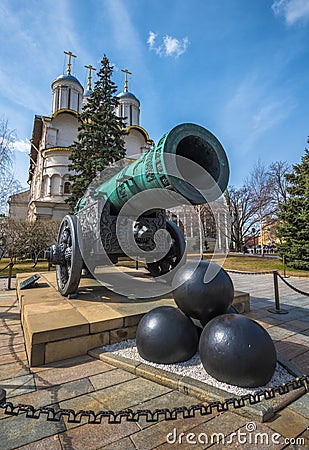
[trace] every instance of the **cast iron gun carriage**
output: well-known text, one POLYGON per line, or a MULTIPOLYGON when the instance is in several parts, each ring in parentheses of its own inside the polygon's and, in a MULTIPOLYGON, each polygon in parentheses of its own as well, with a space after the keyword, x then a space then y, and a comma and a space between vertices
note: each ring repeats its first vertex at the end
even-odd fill
MULTIPOLYGON (((65 296, 73 293, 77 290, 83 267, 87 267, 93 273, 97 265, 102 265, 102 257, 116 263, 119 257, 128 255, 123 251, 123 242, 128 240, 118 232, 127 227, 131 229, 133 238, 131 248, 130 256, 134 255, 151 253, 152 257, 145 266, 154 277, 168 273, 182 261, 186 250, 186 244, 182 231, 173 221, 167 220, 166 213, 167 205, 160 205, 161 193, 168 194, 172 207, 181 204, 180 197, 194 205, 208 202, 204 187, 210 182, 216 184, 215 197, 221 195, 227 187, 229 172, 228 161, 223 147, 214 135, 199 125, 185 123, 175 127, 164 135, 155 147, 142 154, 140 158, 122 168, 109 179, 100 182, 99 177, 90 187, 83 198, 77 203, 74 215, 66 215, 60 225, 57 242, 45 254, 50 263, 56 265, 57 282, 60 293, 65 296), (159 230, 166 230, 169 236, 169 241, 165 241, 165 251, 155 254, 156 245, 160 246, 156 237, 159 230), (144 202, 143 211, 137 212, 138 194, 153 193, 144 202), (194 175, 195 167, 202 169, 194 175), (136 196, 137 203, 131 203, 136 196), (129 203, 129 208, 123 212, 129 203), (85 252, 88 256, 85 262, 85 252), (120 221, 123 226, 118 226, 120 221)), ((211 186, 205 190, 212 191, 211 186)))

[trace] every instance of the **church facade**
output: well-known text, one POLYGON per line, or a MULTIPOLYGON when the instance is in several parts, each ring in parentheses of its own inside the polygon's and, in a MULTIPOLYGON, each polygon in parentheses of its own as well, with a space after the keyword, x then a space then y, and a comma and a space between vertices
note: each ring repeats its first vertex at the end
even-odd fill
MULTIPOLYGON (((15 218, 26 218, 32 221, 39 219, 61 219, 68 213, 69 208, 65 201, 70 192, 69 169, 70 147, 77 138, 78 128, 78 116, 87 99, 91 93, 91 74, 92 66, 85 66, 89 68, 88 87, 86 91, 76 77, 71 74, 71 52, 68 52, 69 58, 67 73, 59 76, 52 82, 52 111, 50 116, 35 115, 31 141, 29 174, 28 183, 30 187, 27 191, 11 196, 9 202, 9 216, 15 218)), ((125 120, 127 134, 125 139, 126 157, 131 158, 136 157, 153 146, 153 142, 145 129, 140 126, 140 102, 128 89, 128 71, 124 70, 126 77, 123 92, 118 93, 119 104, 115 112, 119 116, 125 120)))

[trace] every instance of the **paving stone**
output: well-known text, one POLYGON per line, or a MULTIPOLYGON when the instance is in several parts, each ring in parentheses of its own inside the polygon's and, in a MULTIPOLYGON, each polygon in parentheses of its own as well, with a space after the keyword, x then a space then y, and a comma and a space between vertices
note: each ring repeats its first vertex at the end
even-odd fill
POLYGON ((86 377, 113 369, 113 367, 101 361, 92 359, 92 360, 85 362, 81 362, 78 365, 72 360, 71 365, 67 366, 68 362, 64 363, 64 367, 59 366, 59 362, 53 369, 50 364, 48 370, 43 370, 38 373, 35 373, 35 380, 37 388, 41 389, 55 385, 57 385, 82 378, 86 377))
POLYGON ((135 374, 128 372, 121 369, 114 369, 106 372, 91 376, 89 379, 95 390, 99 390, 107 387, 112 386, 117 384, 118 385, 123 382, 136 378, 135 374))
POLYGON ((290 409, 300 414, 309 420, 309 394, 307 393, 295 401, 290 405, 289 404, 289 409, 290 409))
POLYGON ((21 352, 12 353, 8 353, 1 356, 0 361, 0 371, 1 369, 1 365, 22 361, 26 363, 27 365, 27 356, 25 351, 21 351, 21 352))
MULTIPOLYGON (((87 394, 69 399, 60 402, 60 407, 66 409, 72 409, 77 412, 80 410, 94 411, 96 413, 104 409, 103 405, 91 394, 87 394)), ((74 428, 79 427, 87 423, 87 417, 83 417, 81 420, 81 423, 71 423, 65 420, 67 430, 74 428)), ((101 428, 97 425, 91 425, 93 429, 96 428, 101 428)))
POLYGON ((14 402, 24 404, 30 404, 37 408, 43 406, 47 406, 53 404, 89 393, 93 391, 94 389, 88 378, 82 378, 82 379, 62 384, 63 385, 54 386, 48 389, 41 389, 37 391, 31 393, 20 395, 14 398, 14 402))
POLYGON ((15 397, 24 393, 25 393, 37 390, 34 382, 34 378, 32 374, 27 374, 29 375, 25 375, 8 379, 2 380, 1 383, 1 388, 5 389, 6 390, 7 398, 14 397, 15 397))
POLYGON ((306 352, 299 355, 294 358, 293 359, 293 363, 302 370, 304 374, 308 374, 309 372, 309 351, 306 352))
POLYGON ((274 326, 270 328, 269 327, 267 331, 273 339, 280 340, 282 340, 296 333, 295 332, 295 331, 287 329, 282 328, 282 326, 274 326))
POLYGON ((276 414, 273 420, 271 420, 268 424, 269 427, 283 436, 287 438, 295 438, 300 434, 307 429, 308 425, 308 419, 298 413, 297 413, 289 408, 285 408, 285 409, 276 414))
MULTIPOLYGON (((180 418, 176 421, 162 421, 148 427, 137 433, 130 436, 136 448, 140 450, 144 450, 157 449, 162 444, 166 443, 167 437, 171 432, 173 434, 175 428, 177 430, 177 434, 190 430, 199 425, 205 429, 207 424, 214 416, 211 415, 207 416, 198 415, 194 418, 190 418, 186 419, 180 418)), ((183 448, 178 446, 175 448, 183 448)), ((170 447, 172 445, 166 444, 170 447)))
POLYGON ((286 339, 285 340, 279 341, 275 343, 276 350, 284 355, 286 359, 290 360, 303 353, 307 351, 307 348, 304 346, 286 339))
MULTIPOLYGON (((172 410, 173 408, 185 406, 185 407, 189 407, 198 403, 201 403, 194 397, 187 395, 181 393, 177 391, 172 391, 168 393, 149 400, 143 403, 143 409, 148 409, 152 411, 156 409, 168 408, 172 410)), ((141 429, 143 429, 153 425, 154 424, 150 422, 146 422, 146 417, 141 417, 138 423, 141 429)), ((164 414, 158 417, 160 421, 164 420, 164 414)), ((197 412, 196 416, 197 418, 201 415, 197 412)), ((216 415, 215 414, 209 415, 210 418, 216 415)))
POLYGON ((21 326, 20 321, 16 324, 6 324, 2 323, 0 327, 1 331, 1 335, 6 335, 8 336, 13 334, 14 335, 23 335, 23 331, 21 326))
POLYGON ((0 325, 4 326, 5 327, 18 326, 20 323, 20 314, 15 314, 11 316, 7 313, 3 313, 2 317, 1 315, 0 318, 0 325))
POLYGON ((254 320, 258 323, 265 329, 267 329, 275 325, 271 324, 270 324, 265 321, 263 321, 263 317, 261 320, 254 320))
POLYGON ((91 394, 96 399, 104 406, 104 409, 109 409, 117 411, 135 406, 139 407, 136 409, 141 409, 144 402, 148 400, 163 395, 171 390, 158 384, 142 378, 139 378, 123 382, 120 390, 118 385, 99 390, 91 394))
POLYGON ((19 307, 18 302, 16 298, 16 294, 11 294, 8 296, 7 294, 3 296, 3 294, 0 294, 0 307, 7 307, 14 306, 19 307))
POLYGON ((34 367, 31 369, 33 373, 36 373, 46 371, 57 368, 67 368, 71 367, 75 365, 76 366, 90 362, 94 361, 94 358, 93 358, 88 355, 85 355, 76 357, 72 358, 69 358, 65 360, 60 361, 47 364, 43 365, 39 367, 34 367))
POLYGON ((54 435, 52 436, 51 436, 35 442, 32 442, 17 449, 15 450, 62 450, 62 448, 58 435, 54 435))
POLYGON ((0 361, 2 356, 3 355, 4 355, 16 352, 17 353, 26 351, 25 350, 25 346, 23 342, 21 342, 21 343, 13 345, 9 345, 2 347, 0 345, 0 361))
POLYGON ((30 370, 26 365, 21 362, 17 362, 13 363, 0 365, 0 380, 7 379, 9 379, 13 377, 16 377, 29 374, 30 370))
POLYGON ((306 334, 305 334, 307 330, 306 330, 301 332, 299 332, 294 335, 293 334, 293 339, 298 340, 304 344, 305 345, 309 346, 309 336, 306 334))
POLYGON ((99 450, 135 450, 136 448, 131 439, 129 438, 131 437, 127 437, 120 439, 120 440, 109 444, 105 446, 100 448, 99 450))
POLYGON ((301 331, 308 330, 309 328, 309 323, 307 320, 303 320, 299 319, 301 320, 292 320, 288 322, 286 322, 281 326, 284 328, 286 328, 290 330, 301 331))
POLYGON ((298 439, 298 444, 303 445, 304 445, 307 450, 308 450, 309 446, 309 428, 306 428, 308 429, 301 434, 295 439, 298 439), (303 441, 299 440, 302 439, 303 441))
POLYGON ((15 348, 15 345, 18 345, 23 344, 24 346, 24 339, 23 335, 19 334, 13 335, 2 334, 0 331, 0 349, 6 349, 15 348))
POLYGON ((63 448, 78 450, 95 450, 107 445, 111 449, 110 444, 119 441, 124 437, 129 435, 139 430, 138 424, 134 423, 124 422, 120 424, 111 424, 103 423, 100 425, 85 425, 74 428, 60 434, 58 435, 63 448))
POLYGON ((130 372, 134 374, 136 373, 136 368, 141 364, 139 361, 135 361, 131 359, 122 357, 122 356, 107 352, 103 351, 99 348, 100 349, 94 349, 94 351, 89 351, 88 353, 96 358, 95 354, 101 360, 107 363, 112 364, 119 368, 123 369, 130 372))
POLYGON ((11 450, 49 436, 65 431, 65 426, 63 422, 50 422, 46 420, 45 416, 36 420, 28 419, 25 414, 22 414, 17 417, 10 417, 0 421, 1 433, 1 450, 11 450))

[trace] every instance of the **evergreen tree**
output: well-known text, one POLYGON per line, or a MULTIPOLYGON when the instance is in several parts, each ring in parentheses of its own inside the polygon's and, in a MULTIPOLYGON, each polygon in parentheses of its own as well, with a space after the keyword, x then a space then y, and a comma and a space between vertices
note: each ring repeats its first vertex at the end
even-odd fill
POLYGON ((306 148, 305 154, 302 158, 301 163, 293 166, 293 173, 286 174, 288 197, 286 203, 280 206, 281 211, 279 217, 281 224, 278 228, 278 236, 282 242, 279 246, 279 251, 281 256, 285 256, 287 264, 295 268, 304 269, 309 269, 309 152, 306 148))
POLYGON ((72 162, 68 169, 75 172, 69 176, 72 182, 69 198, 66 200, 70 205, 73 211, 76 203, 84 194, 88 186, 97 175, 109 165, 125 156, 125 145, 123 137, 126 133, 124 130, 125 126, 123 119, 115 116, 115 109, 118 104, 118 98, 116 97, 117 87, 111 79, 113 70, 105 54, 101 62, 101 70, 97 73, 98 79, 90 96, 79 117, 79 124, 77 141, 73 142, 70 158, 72 162))

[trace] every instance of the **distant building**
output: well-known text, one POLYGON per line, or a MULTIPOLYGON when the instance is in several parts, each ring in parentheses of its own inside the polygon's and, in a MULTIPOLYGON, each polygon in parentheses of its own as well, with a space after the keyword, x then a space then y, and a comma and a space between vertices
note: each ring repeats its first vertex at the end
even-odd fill
MULTIPOLYGON (((28 182, 31 188, 24 192, 11 196, 9 202, 9 216, 16 218, 27 218, 32 221, 38 219, 60 219, 68 213, 69 208, 65 201, 70 191, 69 171, 68 167, 70 163, 69 156, 71 151, 70 147, 77 138, 78 126, 78 115, 91 93, 91 72, 94 68, 90 66, 85 66, 89 69, 88 88, 85 92, 79 80, 71 74, 71 52, 67 52, 68 56, 67 74, 60 75, 51 83, 52 93, 52 116, 35 115, 31 142, 29 175, 28 182)), ((125 137, 126 156, 130 157, 142 153, 153 146, 153 142, 149 137, 147 131, 140 126, 140 102, 128 89, 128 71, 124 70, 126 76, 125 80, 124 91, 118 94, 119 104, 115 112, 120 117, 125 119, 127 135, 125 137)))

